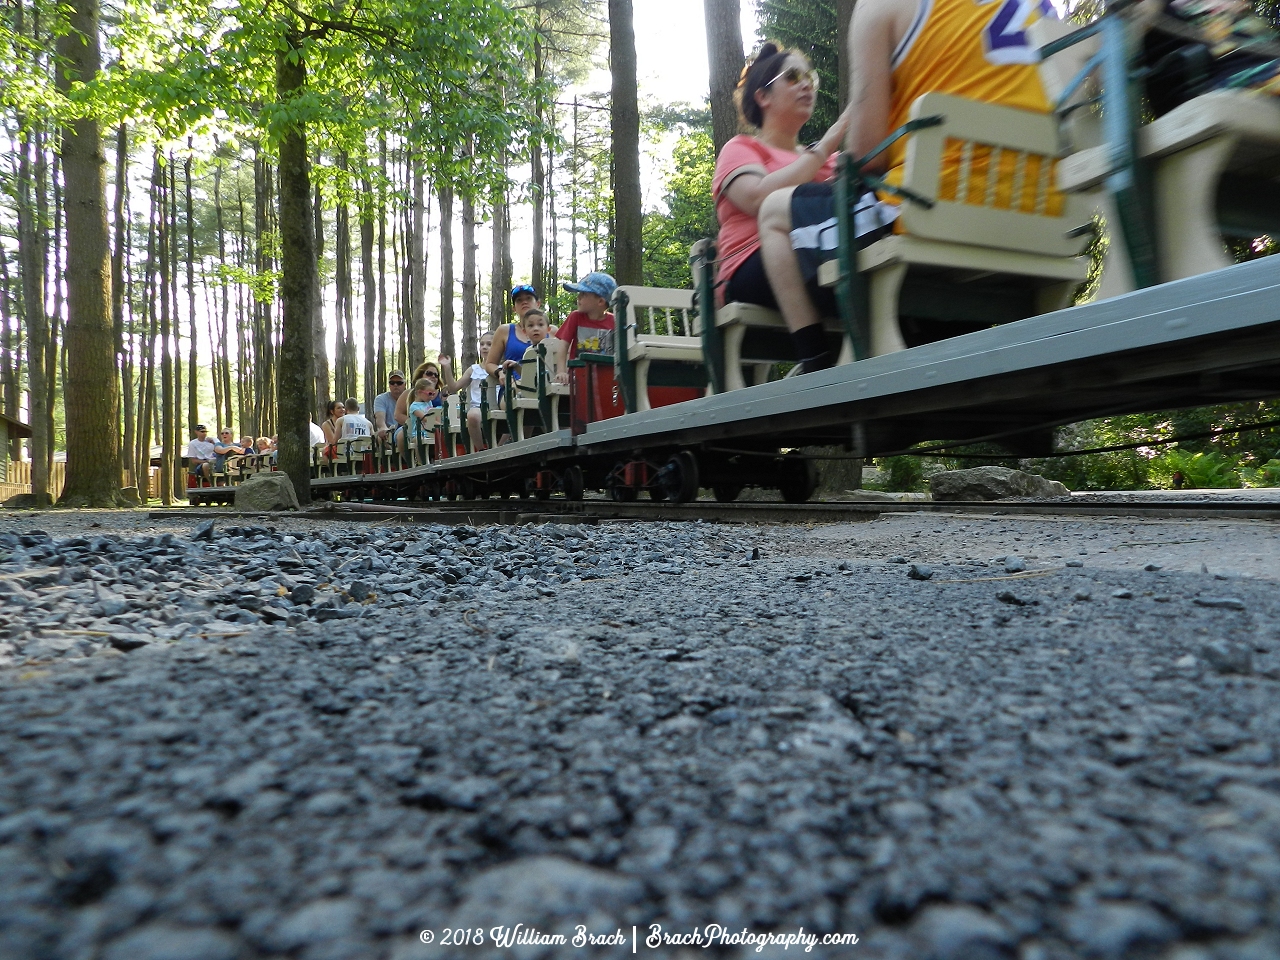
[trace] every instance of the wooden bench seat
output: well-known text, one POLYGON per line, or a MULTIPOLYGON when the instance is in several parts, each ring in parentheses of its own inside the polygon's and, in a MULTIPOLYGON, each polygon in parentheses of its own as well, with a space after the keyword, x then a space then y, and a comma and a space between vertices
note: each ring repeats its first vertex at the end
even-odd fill
POLYGON ((525 419, 527 413, 531 411, 536 415, 539 426, 548 433, 559 428, 562 414, 567 418, 570 384, 557 382, 553 379, 551 367, 546 361, 546 342, 527 348, 522 358, 520 378, 515 384, 514 409, 516 422, 515 437, 521 441, 532 434, 526 430, 525 419), (565 398, 565 408, 561 411, 561 398, 565 398))
MULTIPOLYGON (((1167 282, 1230 266, 1234 262, 1226 251, 1223 236, 1249 238, 1280 233, 1280 102, 1275 98, 1238 91, 1215 91, 1188 101, 1138 130, 1138 155, 1151 162, 1156 245, 1160 279, 1167 282)), ((1103 184, 1109 173, 1107 145, 1080 150, 1060 162, 1057 181, 1062 190, 1085 197, 1109 214, 1103 184)), ((1123 242, 1109 245, 1100 296, 1114 296, 1135 288, 1123 242)))
POLYGON ((411 467, 431 464, 435 441, 435 432, 441 421, 443 412, 441 408, 432 408, 420 422, 411 412, 405 426, 405 450, 411 467))
MULTIPOLYGON (((932 206, 903 203, 898 222, 901 232, 882 238, 857 253, 857 269, 868 281, 866 336, 871 356, 892 352, 956 332, 1013 321, 1066 307, 1077 284, 1088 275, 1088 260, 1080 255, 1085 241, 1071 232, 1089 221, 1089 205, 1056 189, 1054 177, 1059 136, 1054 116, 989 104, 937 92, 923 95, 911 106, 910 119, 939 116, 942 123, 915 131, 908 139, 902 186, 932 201, 932 206)), ((831 261, 820 268, 819 283, 833 287, 839 278, 839 262, 831 261)))
POLYGON ((692 291, 624 285, 617 288, 614 295, 615 343, 625 344, 625 349, 615 349, 615 370, 629 412, 648 410, 655 406, 653 390, 672 387, 698 391, 704 390, 707 382, 702 341, 698 331, 692 291))
MULTIPOLYGON (((931 240, 896 234, 879 240, 858 253, 858 267, 869 278, 870 350, 872 357, 905 349, 901 317, 960 323, 994 325, 1066 307, 1076 286, 1088 276, 1088 261, 1080 257, 1060 257, 931 240)), ((819 266, 819 284, 833 287, 838 277, 838 263, 830 261, 819 266)))

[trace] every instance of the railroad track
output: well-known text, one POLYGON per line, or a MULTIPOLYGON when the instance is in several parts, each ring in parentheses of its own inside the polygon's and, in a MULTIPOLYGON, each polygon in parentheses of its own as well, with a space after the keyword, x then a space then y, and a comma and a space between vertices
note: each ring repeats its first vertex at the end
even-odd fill
MULTIPOLYGON (((1260 500, 1129 498, 1106 499, 1090 496, 1070 500, 1025 502, 840 501, 794 504, 755 501, 728 503, 702 500, 680 505, 650 502, 617 503, 606 499, 588 499, 584 501, 504 499, 442 501, 411 505, 400 503, 339 503, 296 513, 290 517, 417 523, 511 524, 552 521, 597 522, 602 520, 735 522, 740 523, 826 523, 871 520, 889 513, 925 513, 943 515, 977 515, 1058 516, 1187 519, 1280 520, 1280 499, 1260 500)), ((241 518, 280 517, 279 513, 254 513, 216 508, 152 510, 152 520, 219 516, 241 518)))

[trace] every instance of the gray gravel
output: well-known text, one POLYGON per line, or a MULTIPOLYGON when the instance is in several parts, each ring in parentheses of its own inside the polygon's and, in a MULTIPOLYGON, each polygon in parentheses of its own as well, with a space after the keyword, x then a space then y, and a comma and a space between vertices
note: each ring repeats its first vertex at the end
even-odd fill
POLYGON ((219 522, 195 540, 196 521, 157 526, 136 516, 0 517, 0 958, 231 959, 630 956, 633 924, 641 952, 655 956, 791 957, 778 947, 645 948, 650 923, 677 934, 718 923, 730 931, 858 934, 857 946, 817 947, 808 956, 983 959, 1261 960, 1280 956, 1280 598, 1274 524, 910 516, 812 529, 628 523, 472 529, 281 521, 274 527, 219 522), (444 929, 522 925, 571 937, 577 924, 627 943, 578 949, 535 945, 441 947, 444 929))

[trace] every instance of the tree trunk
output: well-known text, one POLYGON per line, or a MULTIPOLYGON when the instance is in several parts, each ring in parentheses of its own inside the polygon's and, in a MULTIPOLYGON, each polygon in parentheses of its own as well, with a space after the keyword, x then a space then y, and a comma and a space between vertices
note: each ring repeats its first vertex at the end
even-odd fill
MULTIPOLYGON (((18 385, 19 375, 17 357, 18 340, 16 324, 18 312, 15 308, 15 295, 8 266, 8 260, 2 244, 0 246, 0 376, 3 392, 2 401, 4 414, 13 419, 18 419, 18 385)), ((0 451, 0 456, 15 461, 19 459, 20 441, 17 437, 12 437, 7 448, 0 451)))
POLYGON ((376 374, 375 323, 377 300, 374 266, 374 196, 371 183, 366 178, 362 185, 362 196, 358 209, 360 221, 361 264, 363 303, 364 353, 363 362, 364 400, 369 409, 373 409, 373 400, 380 387, 381 382, 376 374))
POLYGON ((852 67, 849 50, 849 31, 854 8, 855 0, 837 0, 837 55, 839 79, 837 108, 842 111, 848 103, 850 75, 852 67))
POLYGON ((475 225, 475 202, 468 189, 462 192, 462 240, 463 244, 462 313, 463 340, 460 370, 477 361, 478 339, 478 321, 476 297, 477 291, 475 225))
MULTIPOLYGON (((548 211, 550 260, 542 298, 547 299, 559 289, 559 269, 558 228, 556 204, 555 176, 556 162, 554 140, 548 147, 547 205, 548 211)), ((557 129, 554 103, 550 109, 550 125, 552 129, 557 129)))
POLYGON ((499 189, 495 191, 492 213, 492 229, 490 302, 488 329, 495 329, 506 321, 506 305, 508 301, 510 288, 506 286, 503 271, 505 250, 509 245, 509 240, 506 219, 507 198, 505 189, 499 189))
POLYGON ((170 267, 169 245, 172 241, 168 211, 169 203, 166 171, 162 167, 159 152, 156 158, 156 173, 159 179, 160 225, 158 245, 159 281, 158 285, 161 347, 161 388, 160 421, 161 470, 160 475, 162 502, 171 506, 173 499, 173 469, 175 454, 173 447, 174 389, 173 377, 174 367, 172 347, 173 319, 171 314, 169 293, 170 267))
MULTIPOLYGON (((532 138, 530 142, 532 219, 532 263, 530 280, 536 287, 540 297, 546 298, 548 292, 544 290, 545 258, 544 248, 545 236, 545 197, 546 175, 544 166, 543 145, 541 138, 532 138)), ((535 39, 534 74, 535 83, 541 82, 543 74, 542 45, 535 39)), ((541 125, 543 106, 541 95, 535 95, 535 124, 541 125)))
MULTIPOLYGON (((116 131, 116 157, 113 199, 114 242, 111 255, 111 308, 114 350, 121 380, 119 397, 124 406, 124 434, 119 445, 122 470, 130 485, 136 485, 136 466, 134 460, 128 421, 132 414, 131 383, 127 368, 124 334, 124 270, 127 245, 127 222, 125 216, 125 200, 128 190, 128 130, 122 123, 116 131)), ((118 424, 121 420, 121 412, 118 408, 112 417, 118 424)))
POLYGON ((740 19, 740 0, 704 0, 704 12, 710 73, 710 97, 712 112, 714 149, 717 156, 726 142, 738 133, 738 111, 733 99, 744 61, 740 19))
POLYGON ((379 168, 381 175, 379 179, 378 206, 378 256, 377 279, 378 312, 377 327, 377 368, 375 390, 380 391, 387 378, 388 373, 385 350, 386 342, 386 317, 387 313, 386 290, 386 200, 385 186, 387 171, 387 148, 385 136, 379 136, 379 168))
POLYGON ((642 217, 639 163, 639 117, 637 95, 637 71, 632 0, 609 0, 610 54, 612 85, 611 116, 615 223, 614 228, 614 275, 620 285, 642 283, 642 217))
MULTIPOLYGON (((313 352, 315 405, 312 413, 318 421, 322 410, 332 396, 329 363, 326 346, 326 332, 323 314, 322 275, 322 261, 324 249, 324 238, 323 197, 319 185, 314 188, 313 210, 314 214, 314 254, 316 263, 312 275, 312 289, 311 293, 312 315, 311 343, 313 352)), ((335 372, 340 359, 335 355, 335 372)))
POLYGON ((177 167, 172 150, 170 150, 168 168, 169 226, 170 296, 173 340, 174 382, 173 407, 170 415, 171 447, 174 461, 171 479, 174 500, 184 499, 186 483, 178 462, 186 440, 182 427, 183 395, 183 356, 181 338, 182 327, 179 306, 178 208, 177 167))
MULTIPOLYGON (((46 352, 46 372, 50 472, 57 443, 57 388, 59 381, 59 354, 65 320, 63 256, 64 205, 60 154, 54 150, 49 181, 52 194, 53 232, 51 243, 46 234, 44 248, 52 250, 52 266, 45 278, 46 289, 51 290, 53 299, 49 320, 49 336, 46 352)), ((55 500, 61 491, 51 491, 55 500)))
POLYGON ((193 437, 195 425, 200 421, 197 390, 198 379, 195 269, 193 201, 192 196, 192 140, 188 137, 188 151, 184 163, 185 203, 184 207, 186 284, 188 311, 189 350, 188 359, 188 395, 186 433, 193 437))
POLYGON ((157 314, 154 296, 154 285, 156 269, 157 223, 159 206, 158 175, 155 165, 158 161, 158 154, 153 161, 153 169, 149 191, 147 244, 142 301, 144 313, 144 325, 139 376, 138 431, 135 464, 150 478, 150 449, 152 433, 151 426, 155 404, 154 378, 156 345, 158 331, 157 314))
MULTIPOLYGON (((236 283, 236 307, 237 321, 235 325, 237 346, 236 383, 236 414, 239 422, 246 422, 251 404, 249 372, 249 339, 251 335, 251 293, 244 284, 236 283)), ((251 262, 243 192, 237 182, 237 266, 242 270, 248 270, 251 262)), ((257 166, 255 161, 255 195, 256 191, 257 166)), ((232 422, 229 415, 226 422, 232 422)))
POLYGON ((27 345, 28 418, 32 433, 30 444, 32 495, 37 506, 49 503, 49 456, 51 437, 48 428, 48 395, 46 358, 48 326, 44 295, 45 249, 41 239, 41 210, 44 206, 39 196, 44 188, 36 169, 41 162, 39 137, 25 132, 20 141, 18 197, 19 266, 21 271, 27 345))
MULTIPOLYGON (((219 281, 219 314, 218 335, 212 344, 217 360, 216 374, 221 384, 221 404, 215 403, 214 424, 225 416, 226 422, 230 422, 232 414, 229 353, 229 327, 230 291, 227 276, 223 271, 219 281)), ((227 265, 227 259, 224 212, 221 197, 222 164, 219 159, 214 172, 214 203, 219 265, 227 265)), ((209 317, 212 324, 212 312, 209 317)))
MULTIPOLYGON (((252 349, 251 396, 249 431, 257 435, 273 432, 270 428, 273 421, 272 410, 275 400, 275 357, 273 301, 255 299, 252 349)), ((257 161, 255 227, 255 254, 258 274, 264 275, 273 271, 276 265, 268 240, 274 226, 272 219, 274 175, 271 166, 260 155, 257 161)), ((314 310, 316 277, 314 263, 309 274, 313 287, 313 295, 308 297, 308 305, 314 310)), ((307 216, 310 211, 303 209, 297 225, 311 229, 307 216)), ((312 359, 306 368, 314 374, 312 359)), ((307 248, 314 253, 314 240, 307 248)), ((314 349, 309 340, 308 349, 314 349)), ((311 319, 314 324, 314 311, 311 319)))
MULTIPOLYGON (((345 398, 355 395, 355 381, 351 361, 352 344, 350 335, 352 302, 351 253, 349 212, 346 200, 340 196, 335 207, 335 318, 334 397, 345 398)), ((345 171, 347 165, 343 156, 338 157, 338 168, 345 171)))
POLYGON ((411 227, 409 235, 407 252, 410 293, 406 343, 407 349, 408 367, 416 366, 426 357, 425 336, 425 262, 424 258, 425 182, 425 172, 421 156, 415 152, 410 159, 412 187, 411 227))
MULTIPOLYGON (((441 353, 456 359, 454 289, 455 280, 453 269, 454 258, 453 241, 453 190, 450 184, 442 180, 439 190, 441 270, 440 295, 441 353)), ((464 368, 460 364, 459 373, 464 368)))
MULTIPOLYGON (((313 229, 308 221, 309 175, 305 127, 296 124, 285 133, 279 147, 279 222, 281 245, 280 297, 282 316, 278 390, 279 468, 291 478, 300 506, 310 503, 310 447, 309 416, 313 407, 312 295, 316 265, 313 229)), ((306 69, 299 35, 289 32, 285 49, 276 53, 276 92, 278 103, 285 104, 305 91, 306 69)))

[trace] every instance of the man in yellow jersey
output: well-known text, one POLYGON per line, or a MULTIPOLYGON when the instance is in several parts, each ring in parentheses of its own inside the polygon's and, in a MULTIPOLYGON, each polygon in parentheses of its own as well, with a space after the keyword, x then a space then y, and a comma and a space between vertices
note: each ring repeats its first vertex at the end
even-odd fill
MULTIPOLYGON (((849 32, 852 115, 845 146, 854 156, 863 156, 907 120, 912 103, 926 92, 937 91, 991 103, 1041 112, 1051 109, 1037 74, 1038 55, 1025 30, 1041 16, 1054 14, 1047 0, 858 0, 849 32)), ((837 231, 831 185, 818 183, 775 191, 764 200, 759 215, 761 248, 766 272, 806 373, 832 365, 817 312, 805 291, 804 282, 816 275, 819 263, 835 256, 837 231)), ((856 218, 858 234, 891 230, 897 207, 868 194, 858 205, 856 218)), ((866 166, 870 172, 884 172, 888 183, 899 182, 907 144, 903 138, 866 166)))

